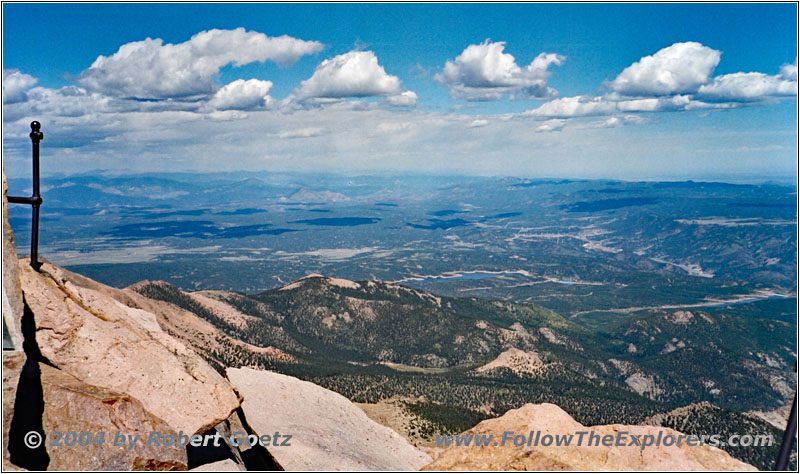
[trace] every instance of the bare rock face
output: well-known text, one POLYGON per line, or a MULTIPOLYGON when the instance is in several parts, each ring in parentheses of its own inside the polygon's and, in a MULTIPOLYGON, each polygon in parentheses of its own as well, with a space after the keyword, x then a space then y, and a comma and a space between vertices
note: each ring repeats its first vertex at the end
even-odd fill
POLYGON ((146 410, 139 401, 119 392, 86 384, 59 370, 40 363, 44 408, 42 420, 44 430, 47 434, 48 452, 50 459, 49 470, 96 470, 109 471, 132 470, 184 470, 188 467, 185 447, 147 445, 147 440, 153 430, 165 435, 177 436, 176 431, 146 410), (49 446, 55 440, 50 438, 50 434, 57 431, 62 432, 90 433, 93 437, 79 438, 72 446, 68 446, 65 438, 59 446, 49 446), (140 436, 139 442, 134 442, 131 449, 126 445, 114 446, 116 432, 124 436, 140 436), (96 436, 100 433, 105 433, 102 443, 96 436))
POLYGON ((534 375, 540 372, 544 365, 539 356, 534 352, 527 352, 514 348, 510 348, 502 353, 494 360, 476 369, 477 373, 484 373, 506 368, 518 375, 534 375))
POLYGON ((15 349, 21 350, 23 339, 20 328, 20 323, 23 312, 23 304, 17 260, 17 253, 15 245, 13 232, 8 221, 7 185, 4 170, 2 174, 3 198, 2 206, 3 218, 2 229, 3 233, 2 248, 2 310, 3 320, 13 345, 15 349))
POLYGON ((790 402, 785 405, 772 411, 749 411, 744 414, 765 421, 780 430, 785 430, 789 418, 790 416, 791 404, 790 402))
POLYGON ((17 388, 21 372, 26 360, 25 354, 21 351, 4 351, 2 355, 3 362, 2 375, 2 386, 3 394, 2 398, 3 420, 3 471, 19 469, 9 462, 10 454, 8 449, 11 421, 14 415, 14 407, 16 398, 17 388))
POLYGON ((146 298, 110 288, 47 263, 42 266, 41 274, 34 271, 25 261, 20 261, 21 279, 26 301, 35 315, 36 339, 42 354, 57 367, 87 384, 104 387, 127 394, 140 401, 146 410, 164 421, 172 428, 190 435, 203 432, 224 420, 239 406, 239 399, 229 383, 187 347, 164 332, 159 325, 155 314, 143 308, 146 302, 154 303, 146 298))
POLYGON ((648 446, 643 449, 639 446, 605 446, 599 442, 589 446, 588 433, 593 432, 601 437, 608 435, 616 436, 625 431, 627 438, 623 444, 629 444, 631 437, 651 435, 657 438, 659 434, 677 436, 682 435, 674 430, 649 426, 606 425, 590 427, 584 427, 556 405, 548 404, 527 404, 518 409, 511 410, 501 417, 483 421, 463 434, 468 435, 492 435, 498 445, 459 447, 450 447, 440 454, 434 462, 424 467, 423 470, 586 470, 713 471, 756 471, 755 467, 737 460, 718 448, 707 446, 688 446, 685 442, 680 446, 648 446), (573 435, 572 444, 556 446, 554 442, 549 446, 533 443, 529 447, 527 440, 531 431, 540 433, 540 439, 546 435, 573 435), (511 440, 501 446, 504 432, 512 432, 516 435, 524 435, 525 441, 516 446, 511 440), (586 432, 582 447, 577 446, 577 432, 586 432))
POLYGON ((228 368, 227 376, 245 398, 242 407, 249 424, 258 435, 292 435, 289 446, 271 446, 266 449, 285 470, 339 470, 344 471, 387 470, 396 471, 417 470, 430 462, 430 457, 412 446, 396 432, 369 419, 365 413, 343 396, 314 384, 292 377, 271 372, 246 368, 228 368))

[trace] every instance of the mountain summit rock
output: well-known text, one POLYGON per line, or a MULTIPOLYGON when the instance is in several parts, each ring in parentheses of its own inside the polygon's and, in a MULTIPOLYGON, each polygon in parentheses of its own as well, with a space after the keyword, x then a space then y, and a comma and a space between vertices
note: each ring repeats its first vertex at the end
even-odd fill
POLYGON ((417 470, 431 461, 430 457, 417 449, 394 431, 371 420, 364 412, 342 395, 294 377, 245 367, 227 369, 228 377, 244 397, 243 409, 248 421, 255 431, 263 435, 271 435, 275 432, 282 434, 281 440, 288 434, 292 436, 287 445, 268 448, 279 464, 287 470, 337 470, 350 471, 377 470, 400 471, 417 470))
MULTIPOLYGON (((582 446, 578 447, 575 435, 571 446, 526 446, 516 446, 511 442, 495 446, 465 446, 451 447, 440 454, 435 461, 422 469, 431 471, 454 470, 486 470, 497 471, 520 470, 601 470, 610 471, 633 470, 648 471, 756 471, 755 467, 735 459, 720 449, 709 446, 649 446, 644 449, 638 446, 589 446, 585 438, 582 446)), ((500 417, 483 421, 463 434, 476 436, 493 434, 495 440, 501 440, 505 432, 528 435, 531 431, 539 431, 543 435, 565 435, 593 431, 601 437, 627 431, 627 437, 651 435, 658 436, 659 431, 676 436, 682 435, 674 430, 649 426, 609 425, 587 427, 577 422, 568 414, 556 405, 544 403, 540 404, 527 404, 517 409, 510 410, 500 417)))
POLYGON ((107 287, 48 263, 43 264, 40 274, 33 270, 25 260, 20 260, 21 281, 26 302, 35 316, 35 338, 41 353, 54 365, 84 382, 129 394, 139 400, 146 409, 177 430, 192 434, 204 432, 227 418, 239 405, 239 400, 229 383, 191 350, 162 330, 154 313, 144 309, 149 303, 140 295, 107 287))

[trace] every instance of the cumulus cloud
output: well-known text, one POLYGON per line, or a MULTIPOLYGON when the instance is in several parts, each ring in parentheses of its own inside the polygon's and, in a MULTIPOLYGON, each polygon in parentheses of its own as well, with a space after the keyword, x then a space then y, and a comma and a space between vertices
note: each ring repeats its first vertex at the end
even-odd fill
POLYGON ((410 103, 417 95, 413 93, 402 96, 401 82, 398 77, 387 74, 385 70, 379 63, 374 53, 370 51, 352 51, 323 61, 318 65, 310 78, 302 82, 293 94, 294 98, 301 100, 314 99, 340 99, 352 97, 363 97, 382 96, 395 97, 395 102, 403 102, 410 103))
POLYGON ((603 122, 597 125, 598 126, 602 128, 610 128, 617 127, 623 125, 623 121, 619 117, 613 116, 615 117, 610 117, 603 122))
POLYGON ((717 100, 752 101, 762 100, 771 97, 794 96, 797 92, 796 65, 794 73, 795 80, 789 80, 785 77, 791 77, 791 71, 786 71, 786 76, 782 67, 782 74, 772 76, 757 72, 746 73, 742 72, 715 77, 711 82, 700 87, 698 91, 698 96, 717 100))
POLYGON ((409 107, 416 105, 417 99, 417 94, 412 91, 406 91, 400 94, 387 97, 387 100, 389 104, 394 106, 409 107))
POLYGON ((539 117, 570 117, 600 115, 612 114, 616 112, 615 104, 600 97, 593 98, 588 96, 575 96, 556 99, 546 103, 535 109, 526 112, 527 115, 531 115, 539 117))
POLYGON ((239 79, 228 84, 217 91, 209 102, 210 107, 219 110, 248 110, 261 108, 269 106, 274 102, 273 98, 269 96, 269 91, 273 84, 269 81, 264 81, 255 79, 245 80, 239 79))
POLYGON ((151 101, 131 100, 112 97, 76 86, 66 86, 59 88, 33 87, 26 92, 28 100, 24 102, 5 104, 3 118, 4 122, 13 121, 20 117, 32 117, 38 120, 58 120, 65 117, 72 118, 87 116, 99 117, 110 114, 149 113, 170 111, 179 112, 196 112, 202 109, 207 112, 212 110, 203 107, 201 103, 196 101, 165 100, 151 101))
POLYGON ((285 130, 278 133, 278 137, 284 139, 310 138, 320 136, 325 134, 324 130, 320 128, 316 127, 304 127, 293 129, 285 130))
POLYGON ((10 104, 24 102, 28 99, 26 91, 36 84, 37 80, 35 77, 24 73, 17 69, 3 69, 2 90, 4 104, 10 104))
POLYGON ((674 43, 652 55, 643 57, 638 61, 625 69, 612 81, 608 85, 613 91, 630 96, 657 96, 695 92, 701 85, 706 84, 720 60, 721 52, 695 42, 674 43))
POLYGON ((606 84, 613 91, 602 96, 578 96, 554 99, 535 109, 527 111, 523 114, 541 118, 564 118, 594 116, 613 116, 605 122, 595 124, 600 127, 609 127, 638 122, 625 120, 625 114, 652 112, 727 109, 735 108, 745 105, 755 105, 769 98, 789 97, 797 95, 797 64, 784 64, 776 76, 757 72, 745 73, 741 72, 711 77, 722 53, 692 41, 674 44, 640 60, 623 70, 614 81, 606 84))
POLYGON ((99 56, 90 67, 80 75, 79 84, 88 90, 116 97, 128 97, 154 99, 179 98, 211 95, 215 89, 213 80, 221 68, 230 64, 237 66, 255 62, 273 61, 285 65, 292 64, 302 56, 320 51, 324 45, 315 41, 306 41, 287 36, 269 37, 260 33, 239 28, 234 30, 223 30, 215 29, 198 33, 186 42, 178 44, 164 44, 162 39, 149 39, 125 44, 112 56, 99 56))
MULTIPOLYGON (((77 117, 85 115, 103 113, 117 109, 123 112, 121 105, 115 105, 110 98, 95 93, 91 93, 79 87, 73 86, 67 86, 59 89, 36 87, 28 91, 29 102, 18 107, 46 116, 67 117, 77 117)), ((13 106, 8 110, 14 110, 13 106)))
POLYGON ((625 99, 611 95, 601 97, 579 96, 558 99, 548 102, 537 108, 525 112, 524 115, 546 118, 563 118, 611 115, 650 112, 690 110, 695 110, 709 108, 729 108, 736 105, 728 104, 709 103, 693 99, 688 95, 677 95, 669 97, 639 98, 625 99))
POLYGON ((489 124, 489 121, 485 119, 475 119, 470 122, 468 126, 471 128, 478 128, 483 127, 489 124))
POLYGON ((637 125, 647 123, 650 121, 646 118, 638 115, 620 115, 608 117, 607 119, 589 124, 590 127, 597 128, 614 128, 632 124, 637 125))
POLYGON ((797 81, 798 75, 798 70, 797 57, 794 62, 794 63, 782 65, 780 69, 780 75, 784 80, 793 81, 797 81))
POLYGON ((547 80, 551 74, 548 69, 551 64, 561 65, 566 57, 552 53, 541 53, 525 68, 519 67, 513 55, 504 52, 505 42, 491 42, 487 39, 483 43, 468 46, 461 54, 451 61, 447 61, 442 72, 436 75, 435 79, 449 89, 452 98, 480 101, 498 100, 508 93, 514 98, 543 99, 555 97, 558 93, 547 85, 547 80))
POLYGON ((548 132, 557 131, 563 129, 567 122, 567 120, 561 119, 550 119, 552 120, 547 120, 538 125, 535 130, 538 132, 548 132))

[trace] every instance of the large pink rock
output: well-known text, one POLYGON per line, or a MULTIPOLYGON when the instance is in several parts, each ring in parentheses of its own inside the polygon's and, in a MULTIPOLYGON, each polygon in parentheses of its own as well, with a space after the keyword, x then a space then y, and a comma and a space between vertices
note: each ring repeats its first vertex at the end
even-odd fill
POLYGON ((288 471, 298 470, 307 471, 403 471, 416 470, 430 462, 430 457, 416 448, 394 431, 373 421, 359 408, 342 395, 306 381, 273 372, 242 367, 227 369, 227 375, 244 397, 242 408, 248 423, 258 435, 292 435, 288 445, 266 447, 278 464, 288 471))
POLYGON ((3 189, 2 206, 3 219, 2 226, 2 312, 3 320, 15 350, 21 350, 23 339, 20 328, 20 323, 24 309, 20 284, 20 280, 17 262, 17 252, 15 246, 13 231, 8 221, 7 184, 3 169, 2 176, 2 185, 3 189))
POLYGON ((3 420, 3 471, 15 470, 19 470, 19 468, 10 463, 9 438, 11 424, 14 414, 14 408, 20 375, 26 360, 25 354, 21 351, 3 351, 2 356, 2 389, 3 393, 2 398, 3 420))
POLYGON ((577 446, 577 432, 593 432, 601 437, 626 432, 626 437, 653 435, 655 440, 659 434, 678 436, 682 434, 670 429, 648 426, 606 425, 590 427, 583 426, 556 405, 546 404, 527 404, 520 408, 509 411, 501 417, 485 420, 463 434, 472 436, 492 435, 497 444, 489 443, 489 446, 450 447, 441 453, 434 462, 424 467, 423 470, 439 471, 446 470, 489 470, 498 471, 521 470, 572 470, 591 471, 595 470, 614 471, 632 470, 643 471, 756 471, 755 467, 735 459, 720 449, 709 446, 689 446, 685 443, 681 446, 647 446, 644 450, 639 446, 605 446, 601 443, 592 446, 584 439, 583 446, 577 446), (531 431, 540 432, 540 437, 547 435, 573 435, 573 442, 568 446, 543 446, 521 441, 519 447, 510 440, 503 445, 502 441, 504 433, 509 432, 527 437, 531 431))
POLYGON ((160 446, 146 441, 152 432, 157 431, 163 436, 171 435, 175 437, 179 434, 164 422, 147 411, 139 401, 119 392, 86 384, 59 370, 40 363, 44 408, 42 422, 44 431, 47 435, 47 451, 50 458, 48 470, 100 470, 104 471, 155 470, 187 470, 187 458, 185 446, 160 446), (50 446, 55 440, 50 435, 55 432, 68 433, 87 433, 92 437, 86 436, 74 443, 63 438, 58 446, 50 446), (114 443, 117 432, 128 437, 139 436, 139 440, 130 446, 114 443), (98 438, 100 433, 104 434, 102 441, 98 438))
POLYGON ((229 383, 191 350, 162 330, 154 313, 142 308, 154 302, 143 297, 108 287, 48 263, 37 273, 24 261, 20 261, 21 281, 26 300, 35 317, 36 329, 35 337, 42 354, 57 367, 87 384, 104 387, 127 394, 140 401, 146 410, 164 421, 175 430, 190 434, 203 432, 224 420, 239 406, 240 400, 229 383))

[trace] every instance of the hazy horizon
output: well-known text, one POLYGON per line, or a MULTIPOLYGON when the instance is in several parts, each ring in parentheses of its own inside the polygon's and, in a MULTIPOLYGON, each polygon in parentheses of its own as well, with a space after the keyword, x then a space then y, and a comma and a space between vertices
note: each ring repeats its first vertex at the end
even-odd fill
MULTIPOLYGON (((95 169, 71 173, 49 171, 43 168, 41 175, 43 181, 42 185, 46 188, 48 178, 57 179, 76 177, 108 176, 113 177, 159 177, 163 176, 176 177, 185 176, 220 175, 235 178, 263 178, 268 175, 279 176, 287 176, 296 175, 300 176, 327 175, 343 178, 386 178, 390 177, 405 178, 460 179, 486 179, 495 180, 512 179, 532 182, 554 180, 579 181, 603 181, 628 183, 645 182, 709 182, 733 184, 775 184, 798 187, 798 175, 695 175, 691 176, 673 175, 622 178, 610 176, 550 175, 535 176, 531 175, 444 173, 425 173, 410 171, 337 171, 252 170, 211 171, 191 170, 159 171, 131 171, 107 169, 95 169)), ((30 163, 22 162, 12 175, 6 171, 6 178, 10 180, 30 180, 30 163)))

